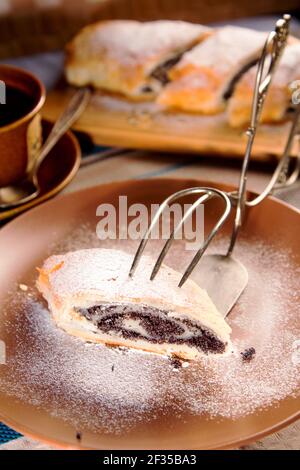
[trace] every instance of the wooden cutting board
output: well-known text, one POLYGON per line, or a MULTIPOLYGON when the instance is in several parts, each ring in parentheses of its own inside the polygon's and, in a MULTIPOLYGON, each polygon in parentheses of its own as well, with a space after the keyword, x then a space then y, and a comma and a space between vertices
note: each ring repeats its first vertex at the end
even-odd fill
MULTIPOLYGON (((246 143, 245 130, 231 128, 226 121, 226 113, 213 116, 205 116, 166 111, 162 110, 154 103, 134 103, 120 97, 109 95, 98 91, 93 93, 89 106, 74 127, 77 130, 88 133, 96 144, 110 146, 159 151, 206 154, 216 154, 231 157, 240 157, 244 154, 246 143)), ((267 125, 260 126, 256 139, 253 151, 253 159, 264 160, 281 156, 283 151, 290 123, 267 125)), ((43 112, 45 119, 56 120, 75 90, 67 85, 63 85, 49 94, 43 112)))

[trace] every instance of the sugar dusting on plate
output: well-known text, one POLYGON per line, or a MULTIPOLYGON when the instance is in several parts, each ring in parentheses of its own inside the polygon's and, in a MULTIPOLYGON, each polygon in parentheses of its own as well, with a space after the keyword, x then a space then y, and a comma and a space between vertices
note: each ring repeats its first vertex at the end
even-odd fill
MULTIPOLYGON (((44 304, 29 286, 31 296, 17 288, 8 308, 15 308, 14 316, 4 316, 6 332, 13 343, 9 345, 6 372, 0 376, 0 391, 5 392, 63 419, 80 429, 100 430, 108 433, 121 434, 133 428, 140 422, 155 420, 157 416, 165 415, 179 417, 188 414, 199 416, 235 419, 252 413, 261 408, 274 406, 287 396, 299 396, 300 374, 300 360, 295 362, 295 345, 299 344, 300 336, 299 305, 299 267, 287 251, 265 245, 259 240, 240 240, 235 254, 245 265, 249 272, 249 285, 228 319, 233 331, 234 353, 226 357, 209 356, 178 368, 167 358, 152 354, 122 349, 113 349, 100 345, 90 344, 69 336, 54 325, 44 304), (257 351, 251 362, 244 361, 240 353, 252 347, 257 351)), ((86 226, 81 228, 68 239, 50 248, 49 255, 87 247, 99 246, 99 241, 90 229, 86 226)), ((169 266, 180 269, 183 261, 187 265, 187 257, 183 258, 181 248, 176 244, 168 261, 169 266)), ((109 242, 105 246, 133 251, 137 242, 109 242)), ((211 250, 218 252, 223 251, 226 246, 220 238, 211 250)), ((157 253, 155 243, 153 250, 157 253)))

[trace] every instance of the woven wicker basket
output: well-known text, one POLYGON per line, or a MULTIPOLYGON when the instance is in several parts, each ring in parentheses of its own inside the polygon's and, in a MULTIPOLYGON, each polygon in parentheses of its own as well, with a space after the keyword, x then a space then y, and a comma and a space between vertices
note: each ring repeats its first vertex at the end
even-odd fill
POLYGON ((268 13, 276 13, 284 11, 292 12, 299 10, 299 0, 267 0, 262 1, 234 0, 0 0, 0 58, 29 54, 61 48, 83 25, 102 19, 129 18, 142 20, 157 19, 180 19, 204 23, 268 13))

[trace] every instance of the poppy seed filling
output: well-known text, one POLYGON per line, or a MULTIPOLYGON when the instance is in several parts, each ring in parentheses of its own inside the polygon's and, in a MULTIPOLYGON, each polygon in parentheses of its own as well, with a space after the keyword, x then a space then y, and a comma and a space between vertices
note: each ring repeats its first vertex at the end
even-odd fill
POLYGON ((167 85, 170 81, 168 74, 169 70, 177 64, 180 60, 183 54, 184 53, 181 53, 171 58, 165 62, 157 66, 153 72, 151 73, 151 77, 156 79, 157 80, 163 85, 167 85))
POLYGON ((112 333, 131 340, 142 340, 158 344, 165 343, 190 346, 207 353, 224 353, 226 344, 220 340, 210 331, 187 319, 180 319, 168 316, 168 312, 164 310, 154 307, 145 305, 123 304, 102 304, 86 308, 75 308, 77 313, 93 323, 99 331, 108 334, 112 333))

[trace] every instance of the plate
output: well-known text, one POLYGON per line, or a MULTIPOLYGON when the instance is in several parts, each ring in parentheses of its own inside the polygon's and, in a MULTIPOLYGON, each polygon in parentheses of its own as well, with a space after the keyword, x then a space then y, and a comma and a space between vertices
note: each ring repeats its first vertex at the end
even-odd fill
MULTIPOLYGON (((232 128, 228 125, 226 113, 209 116, 168 111, 164 111, 152 102, 137 103, 128 101, 124 98, 95 91, 86 110, 76 123, 74 129, 85 132, 93 138, 94 142, 100 145, 124 147, 124 148, 197 154, 213 154, 220 155, 225 158, 239 158, 244 155, 247 141, 245 130, 232 128)), ((257 160, 269 160, 281 156, 285 145, 290 124, 290 122, 280 124, 260 126, 253 148, 252 157, 257 160)), ((64 108, 74 92, 72 88, 64 84, 51 92, 43 109, 44 118, 55 121, 64 108)))
MULTIPOLYGON (((67 132, 58 142, 46 158, 41 167, 38 175, 41 191, 40 196, 27 203, 12 209, 0 210, 0 222, 4 220, 9 219, 35 206, 59 193, 70 183, 76 174, 80 166, 81 154, 80 146, 72 132, 67 132)), ((44 119, 42 123, 43 129, 43 135, 45 140, 51 129, 52 125, 44 119)))
MULTIPOLYGON (((49 254, 93 246, 120 247, 133 253, 138 241, 111 240, 101 241, 95 235, 99 220, 95 212, 100 203, 118 204, 120 195, 128 196, 127 203, 157 204, 173 192, 189 187, 213 184, 194 180, 153 179, 149 180, 112 183, 57 197, 17 218, 0 231, 0 340, 6 344, 6 364, 0 366, 0 420, 22 433, 50 444, 66 448, 103 449, 206 449, 235 448, 274 432, 296 420, 300 415, 299 378, 299 346, 300 332, 299 301, 300 248, 299 243, 300 212, 271 197, 249 212, 234 255, 243 262, 249 273, 249 285, 228 319, 232 327, 236 353, 226 358, 206 358, 178 370, 168 358, 135 351, 112 349, 100 345, 86 344, 55 327, 42 300, 37 295, 35 287, 36 269, 49 254), (255 347, 256 355, 251 362, 243 362, 241 354, 247 347, 255 347)), ((185 266, 192 255, 177 241, 166 262, 180 270, 185 266)), ((205 209, 205 229, 210 230, 221 208, 218 201, 210 201, 205 209)), ((226 250, 232 220, 228 222, 210 250, 218 252, 226 250)), ((151 241, 149 249, 157 254, 159 242, 151 241)), ((220 189, 234 189, 219 184, 220 189)))

